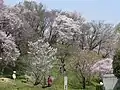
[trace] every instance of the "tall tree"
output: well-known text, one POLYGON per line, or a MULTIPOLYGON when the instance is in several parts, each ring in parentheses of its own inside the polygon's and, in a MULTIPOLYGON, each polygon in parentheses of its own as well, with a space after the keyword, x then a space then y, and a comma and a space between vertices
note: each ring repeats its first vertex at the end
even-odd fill
POLYGON ((75 73, 80 83, 81 81, 82 83, 82 88, 85 89, 86 87, 86 82, 90 82, 91 78, 92 74, 93 75, 91 71, 92 71, 91 68, 94 63, 102 57, 100 56, 95 52, 94 51, 82 50, 78 51, 80 50, 75 50, 73 53, 73 58, 71 59, 72 61, 70 63, 71 67, 74 72, 77 72, 75 73))
POLYGON ((113 53, 114 48, 116 39, 115 32, 115 30, 112 24, 106 23, 103 21, 98 21, 85 22, 84 18, 79 14, 75 12, 59 12, 55 17, 55 18, 51 26, 47 29, 48 33, 46 35, 48 39, 49 37, 49 42, 52 43, 56 43, 60 42, 65 44, 78 45, 83 50, 85 49, 97 51, 99 55, 101 52, 103 55, 103 57, 109 57, 111 53, 113 53), (114 43, 111 43, 112 42, 114 43))
POLYGON ((42 37, 43 37, 44 33, 45 30, 49 22, 47 21, 47 17, 45 15, 45 11, 46 13, 44 6, 43 7, 42 3, 37 4, 35 1, 32 1, 28 2, 30 1, 25 1, 23 5, 24 5, 25 8, 31 11, 31 15, 30 13, 26 13, 26 17, 25 18, 29 23, 32 28, 42 37))
POLYGON ((54 47, 49 46, 49 43, 45 43, 43 39, 39 39, 39 40, 33 43, 31 42, 29 42, 29 51, 28 53, 30 58, 29 59, 29 64, 30 68, 28 68, 28 71, 31 73, 29 74, 33 76, 35 80, 34 81, 34 85, 38 85, 39 84, 44 85, 45 81, 44 83, 44 80, 47 74, 48 75, 49 73, 51 68, 52 68, 54 60, 56 59, 55 56, 55 55, 57 51, 57 49, 52 48, 54 47))
POLYGON ((49 27, 48 31, 48 35, 49 37, 47 38, 51 38, 48 40, 53 40, 53 36, 55 38, 56 42, 67 43, 71 44, 73 40, 73 38, 75 34, 80 35, 81 31, 81 28, 84 22, 84 18, 79 14, 75 12, 59 12, 61 13, 57 13, 57 15, 54 20, 51 26, 52 27, 49 27))
POLYGON ((22 4, 18 4, 12 7, 5 7, 5 8, 1 10, 0 17, 3 23, 4 23, 4 27, 3 31, 7 32, 7 34, 12 34, 13 37, 15 37, 16 44, 17 44, 20 50, 21 54, 23 54, 23 55, 27 53, 28 45, 27 41, 35 40, 41 36, 43 36, 43 34, 47 24, 46 24, 45 20, 46 22, 44 14, 45 10, 42 4, 37 4, 37 3, 33 1, 29 2, 30 1, 26 1, 22 4), (6 29, 11 28, 8 30, 6 29))
POLYGON ((4 32, 0 30, 0 69, 1 73, 3 73, 5 68, 9 66, 7 65, 12 65, 10 66, 15 67, 15 62, 19 56, 20 55, 19 50, 18 50, 13 37, 10 35, 8 35, 4 32))
POLYGON ((104 43, 108 40, 111 39, 114 33, 113 25, 105 23, 102 21, 97 22, 93 21, 93 22, 88 23, 90 27, 90 28, 87 33, 88 33, 87 37, 87 41, 89 50, 93 50, 94 49, 100 45, 104 43))
POLYGON ((5 7, 1 10, 0 11, 0 27, 1 25, 0 29, 5 32, 6 32, 7 35, 11 35, 10 34, 15 38, 15 43, 17 44, 18 48, 20 51, 20 56, 18 60, 16 62, 17 66, 15 67, 19 68, 17 67, 21 65, 24 65, 20 67, 26 66, 25 65, 25 58, 27 58, 27 52, 29 48, 28 45, 28 41, 36 41, 39 37, 43 36, 43 32, 47 24, 45 24, 45 20, 44 15, 45 10, 42 4, 37 4, 37 3, 32 1, 32 2, 25 1, 23 4, 18 4, 14 6, 10 7, 5 7))

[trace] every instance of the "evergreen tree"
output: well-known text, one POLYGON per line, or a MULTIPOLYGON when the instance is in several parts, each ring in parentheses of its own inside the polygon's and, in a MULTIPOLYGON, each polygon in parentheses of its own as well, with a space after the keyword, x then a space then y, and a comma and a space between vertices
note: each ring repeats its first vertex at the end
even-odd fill
POLYGON ((120 78, 120 49, 118 49, 115 54, 113 58, 113 72, 116 77, 120 78))

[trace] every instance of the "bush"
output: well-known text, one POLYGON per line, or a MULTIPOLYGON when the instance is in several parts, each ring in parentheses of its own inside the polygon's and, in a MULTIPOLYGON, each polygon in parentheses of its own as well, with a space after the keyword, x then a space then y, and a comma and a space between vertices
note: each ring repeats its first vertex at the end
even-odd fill
POLYGON ((17 76, 17 79, 26 79, 24 75, 20 76, 17 76))
POLYGON ((97 85, 96 88, 96 90, 103 90, 103 85, 97 85))
POLYGON ((27 80, 23 79, 22 78, 21 82, 25 83, 29 82, 27 80))
POLYGON ((74 89, 78 89, 82 88, 82 83, 80 78, 81 77, 77 78, 76 72, 69 72, 68 77, 68 85, 69 87, 74 89))

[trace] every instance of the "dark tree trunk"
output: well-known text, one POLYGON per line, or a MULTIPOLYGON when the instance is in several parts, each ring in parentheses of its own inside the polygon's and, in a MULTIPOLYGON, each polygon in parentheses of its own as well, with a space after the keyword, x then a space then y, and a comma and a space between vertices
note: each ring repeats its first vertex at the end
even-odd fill
POLYGON ((86 87, 86 82, 85 77, 82 77, 82 80, 83 86, 82 86, 84 90, 86 87))
POLYGON ((34 84, 35 86, 39 84, 40 84, 39 76, 38 76, 35 74, 36 75, 36 79, 34 84))
POLYGON ((37 80, 36 80, 34 84, 35 86, 41 83, 37 80))
POLYGON ((101 44, 101 42, 98 49, 98 56, 100 54, 101 44))

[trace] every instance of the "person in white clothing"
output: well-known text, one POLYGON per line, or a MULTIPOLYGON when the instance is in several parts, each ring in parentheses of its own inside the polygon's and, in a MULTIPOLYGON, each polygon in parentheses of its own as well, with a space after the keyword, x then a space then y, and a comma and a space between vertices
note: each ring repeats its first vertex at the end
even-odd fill
POLYGON ((13 78, 15 81, 16 77, 16 71, 13 71, 12 79, 13 78))

